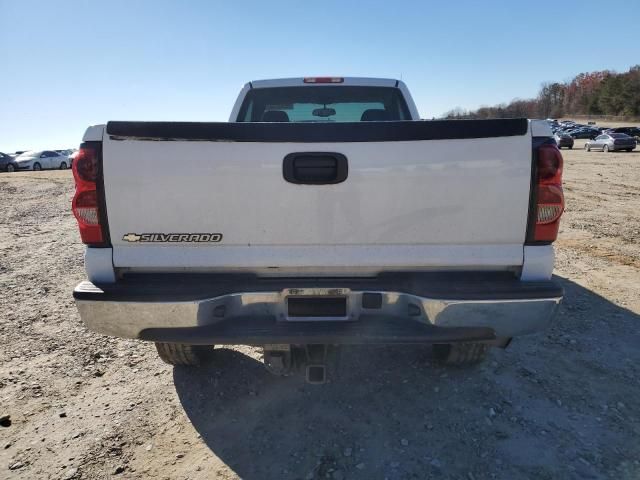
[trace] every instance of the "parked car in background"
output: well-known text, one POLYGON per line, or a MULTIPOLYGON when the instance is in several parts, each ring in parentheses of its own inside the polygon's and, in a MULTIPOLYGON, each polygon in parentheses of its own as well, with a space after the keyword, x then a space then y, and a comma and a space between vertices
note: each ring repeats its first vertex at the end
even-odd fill
POLYGON ((56 152, 50 150, 48 151, 30 151, 22 154, 15 158, 15 162, 17 163, 19 170, 32 170, 36 171, 46 169, 66 169, 69 165, 69 161, 67 157, 56 152))
POLYGON ((568 134, 559 132, 554 135, 554 138, 559 149, 560 148, 567 148, 572 149, 574 144, 574 140, 573 137, 568 134))
POLYGON ((13 156, 0 152, 0 171, 13 172, 18 170, 18 166, 13 156))
POLYGON ((619 127, 615 128, 610 128, 602 132, 608 134, 613 133, 620 133, 628 135, 632 137, 640 138, 640 128, 638 127, 619 127))
POLYGON ((564 133, 569 133, 576 130, 580 129, 591 128, 590 126, 573 123, 569 124, 565 124, 563 125, 561 124, 557 130, 558 131, 564 133))
POLYGON ((593 139, 597 137, 600 133, 600 131, 594 128, 587 127, 578 128, 567 132, 572 138, 577 139, 593 139))
POLYGON ((589 151, 594 150, 601 150, 605 152, 621 150, 631 151, 636 148, 637 142, 633 137, 622 133, 612 133, 610 134, 603 134, 598 136, 593 140, 586 142, 585 146, 585 150, 589 151))
POLYGON ((78 154, 78 151, 76 150, 72 150, 68 157, 69 161, 69 167, 71 168, 73 165, 73 163, 78 154))
POLYGON ((561 122, 558 124, 561 129, 566 130, 583 126, 571 121, 563 121, 565 122, 561 122))
POLYGON ((71 158, 75 150, 71 149, 65 149, 63 150, 54 150, 57 152, 62 155, 67 157, 67 162, 66 162, 68 167, 71 168, 72 164, 72 162, 71 158))

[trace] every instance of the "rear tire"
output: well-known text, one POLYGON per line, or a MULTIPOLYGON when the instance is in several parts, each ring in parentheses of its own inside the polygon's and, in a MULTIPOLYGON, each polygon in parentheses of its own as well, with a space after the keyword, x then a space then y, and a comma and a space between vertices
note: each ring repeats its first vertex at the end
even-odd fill
POLYGON ((41 165, 37 162, 35 163, 34 163, 33 167, 33 171, 41 171, 42 169, 41 165))
POLYGON ((6 171, 10 173, 15 172, 16 169, 15 168, 13 164, 8 164, 7 169, 6 171))
POLYGON ((588 153, 589 151, 590 153, 591 149, 589 144, 585 144, 585 149, 588 153))
POLYGON ((626 149, 627 152, 632 152, 633 149, 626 149))
POLYGON ((489 348, 487 344, 471 342, 473 343, 433 344, 433 351, 436 358, 439 362, 445 365, 456 366, 468 366, 477 364, 483 361, 486 357, 489 348))
POLYGON ((156 342, 155 345, 159 356, 165 363, 176 366, 199 366, 208 363, 212 356, 213 352, 213 346, 194 345, 170 343, 162 343, 156 342))
POLYGON ((573 149, 573 146, 569 146, 568 149, 571 149, 569 150, 573 149))
POLYGON ((67 165, 66 162, 62 161, 59 168, 62 170, 63 170, 67 169, 67 165))
POLYGON ((610 150, 609 149, 608 145, 605 145, 603 148, 603 152, 608 153, 609 153, 610 150))

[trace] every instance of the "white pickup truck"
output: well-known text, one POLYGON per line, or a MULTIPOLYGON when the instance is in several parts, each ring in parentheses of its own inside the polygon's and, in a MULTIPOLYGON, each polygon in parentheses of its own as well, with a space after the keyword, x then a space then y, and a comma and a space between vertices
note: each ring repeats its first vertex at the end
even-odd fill
POLYGON ((450 364, 472 363, 481 360, 489 346, 505 347, 512 337, 539 331, 548 325, 562 297, 562 289, 552 278, 553 246, 564 205, 562 190, 562 157, 545 122, 522 119, 422 121, 406 86, 396 79, 312 77, 249 82, 242 88, 228 122, 207 123, 114 121, 88 128, 73 166, 76 188, 72 206, 86 250, 85 262, 88 278, 73 291, 82 320, 95 332, 155 342, 161 358, 171 364, 197 365, 210 356, 214 345, 243 344, 265 346, 265 364, 277 374, 303 368, 309 381, 323 382, 328 346, 347 344, 432 344, 437 357, 450 364))

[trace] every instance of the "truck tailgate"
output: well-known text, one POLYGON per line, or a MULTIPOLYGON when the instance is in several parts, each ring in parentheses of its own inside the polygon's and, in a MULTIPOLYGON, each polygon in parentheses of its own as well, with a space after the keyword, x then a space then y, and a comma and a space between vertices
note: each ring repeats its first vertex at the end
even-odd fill
POLYGON ((103 140, 103 170, 107 213, 115 267, 172 271, 181 269, 279 271, 375 271, 404 269, 459 268, 463 269, 506 268, 522 265, 530 192, 532 153, 530 126, 525 119, 492 121, 374 122, 367 124, 174 124, 110 122, 103 140), (349 169, 345 180, 339 183, 299 184, 286 181, 283 169, 284 158, 293 153, 327 153, 344 155, 349 169), (221 234, 220 241, 196 241, 198 233, 221 234))

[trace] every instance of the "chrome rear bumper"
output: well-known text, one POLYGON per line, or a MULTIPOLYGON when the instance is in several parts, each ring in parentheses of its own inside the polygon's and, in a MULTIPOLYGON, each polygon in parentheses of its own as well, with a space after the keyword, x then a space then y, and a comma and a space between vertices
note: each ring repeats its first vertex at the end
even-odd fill
POLYGON ((491 340, 497 337, 512 337, 542 330, 549 324, 562 297, 562 289, 553 282, 511 282, 509 289, 502 283, 493 284, 485 281, 460 287, 459 283, 454 285, 448 294, 442 293, 447 286, 430 277, 415 276, 398 284, 398 290, 389 290, 393 280, 368 281, 335 279, 284 279, 273 282, 238 280, 212 284, 164 280, 157 285, 140 280, 130 283, 99 286, 84 281, 76 287, 74 294, 82 320, 92 331, 120 337, 172 342, 234 344, 304 343, 421 343, 453 341, 491 340), (309 317, 291 316, 287 305, 290 298, 344 298, 344 312, 336 316, 309 317), (249 291, 236 291, 244 287, 249 291))

